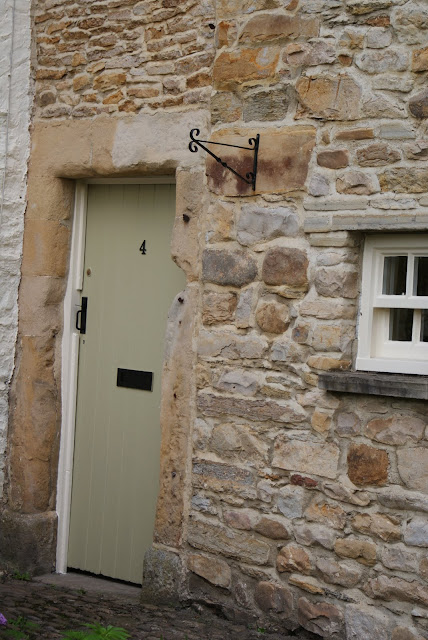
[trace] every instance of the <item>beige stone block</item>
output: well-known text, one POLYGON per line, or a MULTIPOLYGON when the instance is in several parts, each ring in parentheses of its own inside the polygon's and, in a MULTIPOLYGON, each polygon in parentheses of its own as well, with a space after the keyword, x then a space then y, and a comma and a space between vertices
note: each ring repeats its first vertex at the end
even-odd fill
POLYGON ((305 598, 299 598, 298 603, 298 619, 300 624, 307 630, 325 638, 338 638, 343 632, 343 627, 344 617, 342 612, 338 607, 326 602, 311 602, 305 598))
POLYGON ((367 541, 349 537, 347 538, 340 538, 335 542, 334 549, 336 553, 340 556, 354 559, 358 562, 367 566, 373 566, 376 562, 376 545, 367 541))
POLYGON ((245 24, 240 36, 240 42, 247 44, 261 44, 267 42, 285 41, 299 37, 305 38, 317 37, 319 33, 320 25, 318 18, 303 18, 298 15, 294 16, 281 13, 277 14, 273 13, 259 14, 249 19, 247 23, 245 24))
POLYGON ((233 320, 237 304, 237 295, 234 293, 220 293, 213 291, 206 291, 203 296, 202 320, 204 324, 209 325, 220 323, 229 322, 233 320))
POLYGON ((418 447, 411 447, 398 450, 397 454, 398 470, 401 477, 407 487, 416 490, 426 492, 428 491, 428 448, 418 447))
POLYGON ((367 437, 381 443, 396 445, 404 445, 411 442, 417 442, 422 439, 426 425, 421 419, 402 415, 394 415, 388 418, 378 418, 370 421, 366 426, 364 432, 367 437))
POLYGON ((369 580, 364 590, 369 597, 378 598, 389 601, 393 600, 416 603, 424 606, 428 606, 428 588, 424 585, 416 581, 408 581, 401 578, 382 575, 378 577, 369 580))
POLYGON ((316 469, 316 475, 333 479, 336 477, 338 468, 339 454, 339 448, 333 443, 322 443, 296 440, 292 441, 284 436, 279 436, 276 440, 274 445, 273 466, 290 471, 295 471, 303 473, 313 473, 316 469))
POLYGON ((72 181, 55 178, 48 175, 44 176, 34 175, 33 169, 34 161, 32 160, 29 166, 31 166, 27 193, 28 202, 26 214, 26 220, 45 220, 60 221, 70 219, 72 215, 72 210, 74 198, 75 185, 72 181))
POLYGON ((188 569, 216 586, 228 589, 231 583, 231 569, 227 563, 218 558, 208 557, 196 554, 193 554, 188 557, 187 565, 188 569))
POLYGON ((69 228, 56 222, 48 220, 28 220, 25 228, 22 270, 23 275, 64 277, 67 270, 69 246, 70 232, 69 228))
POLYGON ((23 276, 21 280, 20 289, 19 330, 21 335, 39 336, 45 333, 59 332, 62 324, 62 305, 65 289, 65 280, 62 278, 57 278, 42 276, 23 276))
POLYGON ((360 107, 361 89, 354 79, 346 75, 333 76, 325 75, 326 76, 303 77, 298 80, 296 88, 300 105, 297 112, 296 117, 314 117, 329 120, 357 120, 360 115, 360 107))
POLYGON ((225 90, 231 89, 245 82, 256 80, 261 80, 275 77, 276 69, 279 59, 279 49, 274 47, 262 47, 264 48, 245 49, 241 49, 230 52, 227 51, 221 52, 215 61, 213 69, 213 80, 214 88, 225 90))
POLYGON ((203 173, 197 172, 177 171, 176 177, 177 181, 176 191, 177 195, 176 204, 176 213, 171 244, 171 251, 173 259, 186 274, 188 280, 193 281, 198 279, 200 271, 200 249, 201 213, 204 203, 204 195, 203 173))
POLYGON ((311 425, 314 430, 322 435, 327 435, 331 427, 332 421, 330 414, 319 410, 315 409, 311 419, 311 425))
POLYGON ((268 333, 281 334, 289 327, 289 311, 286 305, 273 302, 261 302, 256 311, 256 319, 257 323, 262 330, 268 333))
POLYGON ((288 579, 289 584, 293 585, 309 593, 314 594, 318 594, 322 595, 326 592, 319 582, 316 578, 306 577, 296 574, 292 574, 288 579))
POLYGON ((310 574, 312 570, 312 563, 309 554, 302 548, 295 545, 289 545, 282 548, 279 553, 276 560, 276 567, 279 573, 288 572, 292 573, 296 571, 305 574, 310 574))
POLYGON ((335 358, 327 356, 310 356, 307 362, 308 366, 324 371, 341 370, 345 370, 349 369, 351 365, 351 361, 346 359, 335 358))
POLYGON ((334 505, 321 500, 317 499, 313 502, 312 502, 306 510, 304 515, 308 521, 318 522, 327 526, 338 529, 344 529, 346 522, 346 512, 338 505, 334 505))
POLYGON ((385 541, 390 542, 400 540, 401 536, 401 528, 396 520, 385 515, 377 513, 369 514, 365 514, 361 513, 356 515, 353 519, 351 524, 354 529, 362 533, 375 535, 385 541))

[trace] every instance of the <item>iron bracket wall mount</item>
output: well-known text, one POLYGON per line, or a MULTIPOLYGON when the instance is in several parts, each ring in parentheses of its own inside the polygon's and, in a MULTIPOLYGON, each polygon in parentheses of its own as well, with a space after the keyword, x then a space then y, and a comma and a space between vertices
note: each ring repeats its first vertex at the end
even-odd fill
POLYGON ((254 192, 256 187, 257 168, 260 134, 258 134, 253 138, 249 138, 249 146, 248 147, 223 143, 204 140, 199 140, 194 137, 200 136, 200 130, 196 128, 190 131, 190 136, 191 140, 189 144, 189 150, 192 152, 197 152, 199 146, 203 149, 219 163, 246 183, 252 186, 254 192), (205 146, 203 143, 220 146, 229 147, 252 151, 254 152, 253 161, 253 171, 246 173, 245 177, 241 175, 218 156, 205 146))

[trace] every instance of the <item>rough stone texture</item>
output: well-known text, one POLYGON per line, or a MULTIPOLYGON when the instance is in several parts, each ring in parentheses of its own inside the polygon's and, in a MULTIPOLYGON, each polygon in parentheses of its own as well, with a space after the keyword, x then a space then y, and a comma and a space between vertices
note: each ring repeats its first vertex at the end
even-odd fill
POLYGON ((364 565, 371 566, 376 563, 376 547, 373 543, 358 539, 352 538, 341 538, 336 541, 334 548, 337 554, 342 557, 351 558, 364 565))
POLYGON ((296 85, 296 89, 301 106, 298 112, 298 117, 307 117, 320 118, 328 120, 356 120, 359 116, 359 102, 361 95, 361 89, 357 83, 351 78, 345 75, 337 77, 327 76, 317 76, 305 78, 301 78, 296 85))
POLYGON ((282 573, 285 572, 292 572, 296 571, 300 573, 307 574, 311 573, 312 566, 311 564, 310 557, 304 549, 291 545, 290 545, 282 548, 279 553, 276 560, 276 565, 278 572, 282 573))
POLYGON ((408 488, 426 492, 428 489, 428 449, 415 447, 411 447, 397 451, 397 460, 399 473, 403 481, 408 488))
POLYGON ((289 327, 289 313, 288 309, 284 304, 280 304, 273 302, 262 302, 258 307, 256 313, 256 319, 257 323, 262 330, 267 333, 281 334, 289 327))
POLYGON ((193 554, 188 557, 187 567, 193 572, 216 586, 226 588, 230 588, 231 578, 231 570, 228 564, 221 560, 196 554, 193 554))
POLYGON ((352 527, 359 532, 376 536, 388 542, 396 541, 401 538, 401 527, 387 516, 382 514, 377 514, 359 514, 354 517, 352 521, 352 527))
POLYGON ((273 248, 268 251, 263 262, 262 273, 262 277, 265 283, 271 285, 287 285, 291 288, 298 290, 307 287, 307 276, 308 260, 306 254, 300 250, 296 249, 280 248, 273 248))
POLYGON ((264 565, 268 562, 270 547, 264 542, 258 540, 240 531, 236 533, 223 527, 215 526, 208 522, 195 520, 191 525, 188 535, 188 541, 191 546, 202 550, 214 553, 221 553, 228 557, 236 558, 248 563, 260 565, 264 565))
POLYGON ((236 294, 232 293, 223 294, 212 291, 204 292, 202 318, 204 324, 209 325, 226 322, 232 320, 234 316, 237 304, 237 298, 236 294))
POLYGON ((259 207, 252 205, 244 205, 237 226, 237 239, 239 243, 245 246, 249 246, 261 242, 265 242, 272 239, 283 236, 295 236, 298 231, 298 219, 294 209, 286 207, 271 208, 259 207))
POLYGON ((345 611, 346 638, 350 640, 370 640, 377 637, 380 640, 388 640, 389 636, 389 627, 390 625, 388 617, 382 612, 371 606, 364 605, 360 603, 347 605, 345 611))
POLYGON ((254 259, 244 252, 230 252, 226 250, 205 249, 202 259, 202 276, 205 281, 221 285, 228 285, 238 287, 248 284, 256 278, 257 274, 257 265, 254 259))
POLYGON ((349 164, 349 158, 348 154, 346 150, 338 150, 336 151, 327 151, 318 153, 317 157, 317 161, 318 165, 331 169, 337 169, 347 167, 349 164))
POLYGON ((366 426, 364 430, 365 435, 371 439, 385 444, 400 445, 404 445, 408 443, 417 442, 422 439, 426 425, 423 421, 417 418, 411 418, 396 415, 389 418, 380 418, 370 421, 366 426))
POLYGON ((283 469, 307 473, 311 473, 315 469, 317 475, 334 479, 337 473, 339 450, 336 445, 328 443, 324 444, 312 442, 294 441, 290 441, 286 438, 280 437, 275 441, 274 455, 272 465, 283 469))
POLYGON ((172 605, 177 603, 177 596, 181 579, 182 569, 182 563, 179 555, 165 550, 153 548, 146 552, 144 560, 142 597, 143 601, 153 603, 162 602, 172 605))
POLYGON ((267 612, 283 613, 288 617, 292 614, 293 608, 293 593, 287 588, 275 585, 271 583, 261 581, 256 587, 254 595, 256 603, 262 611, 267 612))
POLYGON ((301 625, 306 629, 322 637, 335 638, 340 638, 343 632, 343 625, 344 617, 342 611, 337 607, 325 602, 311 602, 305 598, 299 598, 298 607, 298 618, 301 625))
POLYGON ((386 451, 377 449, 362 444, 360 445, 352 445, 349 450, 348 457, 348 474, 351 481, 360 486, 383 485, 386 483, 388 474, 388 455, 386 451))

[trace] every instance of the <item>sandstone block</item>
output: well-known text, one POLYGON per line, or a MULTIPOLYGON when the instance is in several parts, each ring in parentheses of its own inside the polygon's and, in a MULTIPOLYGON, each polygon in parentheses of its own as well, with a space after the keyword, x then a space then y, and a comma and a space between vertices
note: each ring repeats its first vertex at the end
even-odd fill
MULTIPOLYGON (((339 318, 348 319, 353 319, 355 315, 355 306, 345 301, 327 301, 318 299, 313 301, 305 301, 300 304, 299 309, 301 315, 306 316, 313 316, 320 319, 326 319, 326 320, 339 318)), ((333 271, 328 271, 328 273, 335 272, 333 271)))
POLYGON ((299 598, 298 603, 298 620, 302 627, 311 632, 317 635, 335 640, 343 637, 344 616, 341 610, 335 606, 325 602, 311 602, 305 598, 299 598))
POLYGON ((204 324, 209 325, 226 322, 233 320, 234 315, 237 304, 237 297, 235 293, 219 293, 212 291, 208 291, 204 293, 203 298, 202 319, 204 324))
POLYGON ((320 411, 316 409, 313 414, 311 420, 311 425, 314 430, 322 435, 326 435, 330 429, 332 421, 330 414, 323 411, 320 411))
POLYGON ((93 84, 94 89, 102 92, 117 88, 117 87, 126 83, 126 73, 109 73, 105 72, 95 77, 93 84))
POLYGON ((380 49, 384 48, 389 47, 392 41, 392 34, 391 30, 387 28, 374 26, 375 27, 370 28, 367 34, 366 43, 367 41, 367 47, 371 48, 380 49))
POLYGON ((354 529, 362 533, 375 535, 385 541, 389 542, 398 541, 401 537, 401 528, 395 519, 394 520, 385 515, 378 513, 374 513, 370 514, 357 514, 353 519, 351 523, 354 529))
POLYGON ((261 535, 274 540, 284 540, 290 537, 289 531, 283 518, 278 516, 262 516, 258 521, 254 527, 254 530, 261 535))
POLYGON ((294 545, 289 545, 281 549, 277 557, 276 563, 276 567, 279 573, 287 572, 291 573, 295 571, 305 574, 310 574, 312 569, 312 563, 309 554, 303 549, 294 545))
POLYGON ((234 208, 227 204, 222 202, 217 202, 214 206, 210 208, 209 213, 210 227, 206 234, 207 241, 215 243, 216 242, 228 241, 234 238, 234 208))
POLYGON ((305 418, 305 414, 297 403, 281 403, 270 400, 265 400, 243 399, 232 397, 215 396, 207 393, 200 393, 197 401, 199 409, 206 415, 235 415, 252 420, 272 420, 276 422, 290 422, 294 424, 302 422, 305 418))
POLYGON ((377 143, 357 150, 358 163, 362 166, 381 166, 399 161, 401 158, 399 151, 393 149, 384 143, 377 143))
POLYGON ((203 556, 198 554, 193 554, 188 557, 187 564, 188 569, 216 586, 228 589, 231 583, 231 570, 228 564, 222 560, 217 558, 203 556))
POLYGON ((257 584, 254 594, 255 600, 260 609, 265 612, 273 611, 275 613, 283 613, 288 617, 292 616, 293 608, 293 597, 292 592, 288 589, 268 582, 262 581, 257 584))
POLYGON ((226 423, 215 427, 212 432, 210 443, 210 448, 221 457, 235 462, 240 461, 244 463, 252 462, 259 466, 267 462, 268 445, 254 435, 249 427, 245 425, 226 423))
POLYGON ((289 441, 285 436, 280 436, 276 439, 274 447, 273 466, 283 469, 305 473, 311 473, 316 469, 317 475, 333 479, 336 477, 339 457, 339 449, 334 443, 321 443, 298 441, 289 441))
MULTIPOLYGON (((428 169, 422 168, 413 168, 401 167, 387 170, 379 176, 379 181, 382 191, 393 191, 396 193, 424 193, 428 191, 428 169)), ((428 116, 428 108, 427 110, 427 118, 428 116)))
MULTIPOLYGON (((308 167, 315 141, 315 128, 311 126, 291 126, 278 129, 264 129, 261 135, 260 140, 256 189, 256 193, 281 193, 303 189, 308 172, 308 167)), ((215 193, 228 196, 245 195, 254 195, 252 187, 226 169, 212 158, 207 156, 206 163, 209 188, 215 193)), ((253 154, 240 149, 226 148, 222 152, 222 160, 239 172, 243 176, 253 171, 253 154)), ((211 137, 213 141, 242 146, 260 130, 241 127, 233 129, 222 129, 214 132, 211 137)))
POLYGON ((375 95, 369 96, 363 101, 362 113, 365 118, 405 118, 407 114, 405 109, 400 100, 395 99, 395 97, 390 98, 380 95, 375 95))
POLYGON ((262 121, 270 121, 283 120, 287 114, 289 103, 288 91, 286 87, 281 89, 259 90, 251 92, 244 96, 243 105, 243 118, 244 122, 249 122, 253 120, 262 121))
POLYGON ((305 577, 298 574, 292 574, 289 578, 288 583, 295 586, 299 588, 312 594, 317 594, 324 595, 325 591, 321 584, 315 578, 309 577, 305 577))
POLYGON ((413 160, 424 159, 428 158, 428 142, 424 140, 418 140, 413 143, 408 144, 404 145, 405 153, 407 158, 413 160))
POLYGON ((325 196, 330 193, 330 187, 328 179, 324 176, 320 174, 313 174, 310 181, 308 188, 308 193, 314 197, 325 196))
POLYGON ((188 543, 195 548, 214 553, 219 553, 227 557, 232 557, 251 564, 263 565, 268 562, 270 549, 269 545, 264 542, 260 541, 241 531, 235 532, 218 525, 215 525, 207 521, 199 520, 194 519, 190 524, 188 534, 188 543))
POLYGON ((200 332, 198 350, 199 355, 209 357, 221 356, 224 358, 234 360, 243 358, 247 359, 260 358, 264 355, 267 350, 268 344, 266 339, 255 335, 240 336, 229 332, 219 333, 200 332))
POLYGON ((388 476, 388 468, 389 462, 388 455, 386 451, 373 448, 363 444, 351 445, 348 454, 348 476, 354 484, 362 486, 368 486, 372 485, 379 486, 386 484, 388 476))
POLYGON ((310 356, 307 361, 308 366, 322 371, 345 370, 349 369, 352 364, 350 360, 343 359, 324 356, 310 356))
POLYGON ((428 512, 428 497, 424 494, 413 491, 409 491, 398 485, 393 485, 377 491, 377 497, 381 505, 391 508, 403 510, 412 509, 420 510, 424 512, 428 512))
POLYGON ((317 157, 317 161, 318 165, 331 169, 337 169, 347 167, 349 164, 349 156, 347 150, 337 150, 333 151, 326 151, 318 153, 317 157))
POLYGON ((241 119, 242 107, 240 99, 234 93, 222 91, 214 94, 211 98, 211 118, 212 124, 232 122, 241 119))
POLYGON ((371 439, 382 443, 396 445, 404 445, 410 442, 417 442, 422 439, 426 425, 421 419, 398 415, 394 415, 389 418, 382 418, 371 420, 366 426, 364 430, 364 434, 371 439))
POLYGON ((22 269, 23 275, 65 277, 67 269, 67 261, 70 232, 69 228, 60 224, 59 222, 47 220, 27 220, 25 230, 25 243, 23 256, 22 269))
POLYGON ((412 56, 412 71, 416 72, 427 71, 428 69, 428 47, 424 47, 424 48, 413 51, 412 56))
POLYGON ((409 109, 412 115, 419 119, 428 118, 428 90, 424 90, 411 98, 409 102, 409 109))
POLYGON ((428 521, 424 518, 419 516, 415 516, 407 525, 405 531, 404 538, 404 542, 409 545, 421 547, 428 547, 428 521))
POLYGON ((371 497, 369 493, 357 489, 357 487, 351 482, 347 476, 339 476, 338 482, 334 482, 324 481, 322 485, 322 489, 325 494, 332 499, 339 500, 360 506, 366 506, 371 502, 371 497))
POLYGON ((376 562, 376 547, 373 543, 363 540, 347 537, 349 538, 341 538, 336 541, 334 547, 335 552, 340 556, 354 559, 358 562, 367 566, 373 566, 376 562))
POLYGON ((311 117, 329 120, 355 120, 359 118, 361 91, 360 86, 350 77, 345 75, 337 76, 327 76, 301 77, 296 84, 296 89, 300 105, 297 113, 297 117, 311 117))
POLYGON ((420 447, 409 447, 397 451, 398 470, 401 477, 408 488, 425 492, 428 491, 428 449, 420 447))
POLYGON ((329 558, 319 558, 316 564, 318 571, 320 571, 322 579, 329 584, 336 584, 348 588, 354 587, 359 581, 362 575, 362 571, 358 567, 336 562, 329 558))
POLYGON ((428 588, 421 584, 415 581, 410 582, 402 579, 379 574, 378 578, 370 579, 367 583, 364 590, 369 597, 376 598, 380 598, 388 601, 395 600, 420 604, 426 606, 428 605, 428 588))
POLYGON ((260 80, 274 77, 279 57, 279 49, 270 47, 265 47, 261 48, 241 49, 230 52, 225 51, 221 52, 214 62, 213 73, 213 84, 216 89, 229 90, 245 82, 253 80, 260 80))
POLYGON ((216 388, 227 391, 237 393, 248 396, 253 396, 260 387, 260 376, 250 370, 238 369, 234 369, 230 370, 224 370, 215 384, 216 388))
POLYGON ((238 287, 245 285, 253 281, 257 275, 257 263, 251 256, 241 251, 232 252, 227 250, 223 250, 205 249, 202 258, 202 275, 204 280, 210 282, 221 285, 228 285, 238 287))
POLYGON ((281 513, 288 518, 293 519, 302 517, 304 509, 310 497, 303 487, 297 486, 287 485, 281 489, 278 498, 278 508, 281 513))
POLYGON ((357 128, 355 129, 348 129, 340 131, 336 134, 335 139, 338 140, 361 140, 370 139, 374 138, 374 130, 370 128, 357 128))
POLYGON ((310 546, 314 544, 318 544, 325 548, 330 550, 333 549, 337 536, 337 532, 327 527, 320 525, 315 525, 302 524, 298 525, 295 525, 294 530, 296 541, 300 544, 310 546))
POLYGON ((406 71, 409 65, 409 55, 405 50, 389 48, 388 50, 365 51, 357 56, 355 61, 357 66, 364 71, 371 74, 378 73, 384 73, 390 71, 406 71))
POLYGON ((237 239, 240 244, 247 246, 261 242, 265 242, 274 238, 284 236, 294 236, 298 234, 299 224, 297 214, 294 208, 288 207, 266 208, 255 205, 243 205, 237 226, 237 239))
POLYGON ((389 635, 390 620, 386 614, 372 606, 368 606, 360 602, 357 604, 350 604, 346 606, 345 613, 346 636, 348 640, 372 640, 376 637, 376 640, 389 640, 390 634, 389 635))
POLYGON ((342 264, 340 269, 336 268, 323 268, 317 269, 314 282, 318 294, 327 297, 332 297, 355 298, 358 294, 358 273, 354 268, 344 267, 342 264))
POLYGON ((292 16, 281 13, 279 14, 259 14, 249 19, 245 25, 240 36, 240 42, 248 44, 282 41, 299 37, 304 37, 309 38, 318 36, 320 25, 318 18, 302 18, 299 16, 292 16))
POLYGON ((311 346, 318 351, 341 351, 349 354, 350 350, 349 346, 355 335, 355 329, 351 327, 323 324, 318 324, 313 331, 313 337, 311 342, 311 346))
POLYGON ((350 170, 339 177, 336 182, 336 188, 339 193, 361 195, 370 195, 379 191, 379 186, 375 177, 376 176, 367 175, 360 171, 350 170))
POLYGON ((305 510, 305 518, 309 521, 318 522, 324 525, 339 529, 344 529, 346 522, 346 513, 340 506, 331 504, 321 500, 317 499, 305 510))
POLYGON ((286 305, 273 302, 261 302, 256 311, 256 320, 258 325, 264 332, 278 334, 283 333, 289 327, 289 311, 286 305))
POLYGON ((203 489, 208 488, 215 491, 223 491, 234 492, 244 497, 255 497, 255 480, 253 472, 233 465, 207 461, 200 461, 196 460, 193 465, 193 474, 192 481, 194 487, 203 489))
POLYGON ((287 285, 292 288, 301 289, 305 290, 308 283, 307 277, 308 259, 306 253, 298 249, 282 247, 276 247, 271 249, 267 252, 263 262, 262 273, 262 277, 265 283, 271 285, 287 285))
POLYGON ((328 42, 320 40, 312 43, 302 42, 289 44, 285 49, 283 55, 283 59, 285 63, 293 67, 302 66, 316 66, 320 64, 330 64, 335 62, 336 56, 335 49, 328 42))

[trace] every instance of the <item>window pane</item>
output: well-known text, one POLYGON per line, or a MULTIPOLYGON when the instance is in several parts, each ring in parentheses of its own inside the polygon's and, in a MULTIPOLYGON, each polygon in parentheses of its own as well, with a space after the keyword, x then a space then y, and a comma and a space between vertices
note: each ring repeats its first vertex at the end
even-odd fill
POLYGON ((412 341, 413 317, 413 309, 390 309, 389 339, 393 341, 412 341))
POLYGON ((415 285, 416 295, 421 296, 428 296, 428 257, 415 257, 415 285))
POLYGON ((406 294, 407 259, 407 256, 393 256, 384 258, 383 286, 382 293, 385 295, 401 295, 406 294))
POLYGON ((422 312, 421 329, 421 333, 420 340, 423 342, 428 342, 428 309, 423 309, 422 312))

